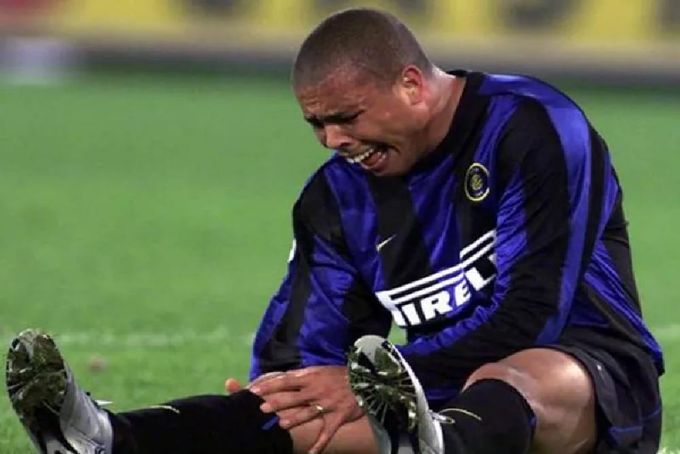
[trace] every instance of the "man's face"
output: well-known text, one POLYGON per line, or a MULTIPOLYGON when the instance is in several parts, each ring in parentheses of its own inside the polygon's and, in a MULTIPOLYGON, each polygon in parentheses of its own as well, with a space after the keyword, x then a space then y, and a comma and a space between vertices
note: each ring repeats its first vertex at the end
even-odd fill
POLYGON ((360 78, 354 73, 344 75, 340 73, 329 77, 317 85, 296 88, 296 95, 306 120, 313 128, 316 136, 323 146, 334 150, 349 161, 379 176, 402 175, 409 171, 424 152, 424 129, 427 123, 427 111, 422 100, 422 86, 410 86, 404 78, 391 86, 360 78))

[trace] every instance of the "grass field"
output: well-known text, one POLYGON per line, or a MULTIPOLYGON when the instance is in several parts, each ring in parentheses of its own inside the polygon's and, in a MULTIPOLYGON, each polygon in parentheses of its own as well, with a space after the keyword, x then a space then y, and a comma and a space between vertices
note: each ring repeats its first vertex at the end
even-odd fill
MULTIPOLYGON (((290 241, 289 208, 309 173, 326 157, 303 122, 284 81, 155 76, 97 76, 62 85, 25 87, 0 85, 0 339, 4 343, 24 327, 41 327, 53 333, 81 382, 96 397, 115 401, 113 409, 127 409, 189 394, 221 392, 225 376, 246 377, 251 337, 260 315, 284 271, 290 241)), ((666 406, 664 447, 680 451, 680 310, 676 306, 680 288, 680 247, 675 233, 680 220, 680 182, 675 169, 680 163, 680 96, 676 93, 575 88, 569 92, 587 109, 594 123, 608 141, 624 187, 638 279, 647 318, 666 350, 667 372, 663 385, 666 406)), ((31 448, 4 394, 0 391, 0 454, 26 454, 31 448)))

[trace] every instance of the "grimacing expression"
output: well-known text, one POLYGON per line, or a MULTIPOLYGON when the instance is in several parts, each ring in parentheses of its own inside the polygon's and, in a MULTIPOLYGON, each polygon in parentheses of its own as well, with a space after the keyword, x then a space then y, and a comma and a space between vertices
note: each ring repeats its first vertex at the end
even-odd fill
POLYGON ((328 77, 318 84, 296 88, 296 95, 305 119, 312 127, 317 138, 324 147, 334 150, 353 164, 359 165, 366 170, 380 176, 404 175, 424 153, 424 129, 428 118, 421 100, 408 92, 413 90, 399 81, 391 86, 351 75, 347 77, 346 72, 344 77, 340 74, 328 77))

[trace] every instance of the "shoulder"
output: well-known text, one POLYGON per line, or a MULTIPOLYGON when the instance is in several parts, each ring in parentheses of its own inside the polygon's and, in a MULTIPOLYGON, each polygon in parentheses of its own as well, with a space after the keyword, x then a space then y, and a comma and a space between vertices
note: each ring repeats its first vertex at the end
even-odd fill
POLYGON ((499 77, 489 76, 489 86, 486 90, 498 95, 509 94, 514 98, 516 107, 510 120, 507 124, 507 133, 536 141, 546 137, 556 136, 567 146, 577 145, 579 140, 584 141, 588 140, 590 125, 584 112, 578 104, 564 92, 544 81, 526 76, 513 76, 499 77))
POLYGON ((337 199, 338 184, 336 180, 346 174, 351 174, 352 170, 348 164, 339 158, 334 156, 327 161, 316 170, 307 181, 293 207, 293 220, 295 225, 312 231, 326 238, 337 237, 340 233, 340 211, 337 199))
POLYGON ((533 100, 549 109, 562 109, 580 111, 580 109, 576 102, 565 93, 556 87, 547 82, 537 78, 521 75, 485 74, 478 88, 479 94, 492 97, 497 96, 509 95, 516 97, 520 100, 533 100))
POLYGON ((542 133, 555 133, 562 135, 576 132, 588 128, 588 121, 583 111, 573 99, 553 85, 539 79, 527 76, 513 75, 485 74, 479 89, 480 94, 487 96, 496 101, 491 108, 509 109, 512 113, 506 126, 512 132, 524 132, 527 136, 532 137, 542 133))
MULTIPOLYGON (((517 106, 512 115, 506 124, 503 132, 500 144, 507 152, 514 153, 520 153, 531 147, 539 146, 543 143, 547 142, 551 142, 558 138, 556 126, 545 104, 536 99, 525 97, 519 97, 517 101, 517 106)), ((519 158, 522 156, 513 156, 519 158)))
POLYGON ((301 191, 295 204, 295 209, 302 214, 311 214, 331 207, 335 202, 333 182, 334 175, 338 173, 344 173, 349 170, 345 168, 349 165, 343 162, 340 158, 333 156, 318 168, 308 179, 301 191))
POLYGON ((546 104, 535 98, 521 96, 518 100, 517 107, 505 126, 497 151, 497 167, 499 171, 501 184, 504 188, 518 171, 532 173, 539 172, 545 174, 561 173, 565 171, 566 159, 564 143, 560 134, 559 127, 546 104))

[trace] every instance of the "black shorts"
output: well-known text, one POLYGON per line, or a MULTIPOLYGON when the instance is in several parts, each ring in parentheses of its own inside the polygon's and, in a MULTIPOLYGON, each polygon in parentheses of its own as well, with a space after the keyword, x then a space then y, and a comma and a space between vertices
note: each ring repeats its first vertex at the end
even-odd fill
POLYGON ((591 329, 568 328, 558 344, 549 346, 571 355, 580 361, 588 371, 594 383, 597 404, 598 440, 596 453, 624 453, 647 454, 657 453, 661 434, 662 410, 658 379, 659 373, 650 355, 636 345, 608 334, 598 332, 591 329))

